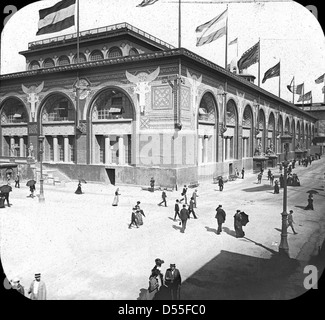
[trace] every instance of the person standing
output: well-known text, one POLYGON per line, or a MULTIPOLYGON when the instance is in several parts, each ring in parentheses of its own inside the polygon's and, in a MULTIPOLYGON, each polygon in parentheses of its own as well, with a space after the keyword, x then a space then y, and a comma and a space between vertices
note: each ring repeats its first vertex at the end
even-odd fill
POLYGON ((18 172, 15 178, 15 188, 20 188, 20 176, 18 172))
POLYGON ((34 195, 34 193, 36 189, 35 184, 31 185, 30 186, 30 197, 32 198, 36 197, 34 195))
POLYGON ((197 201, 196 200, 198 196, 197 193, 197 189, 195 189, 195 190, 192 195, 192 196, 194 203, 194 208, 197 208, 197 201))
POLYGON ((179 270, 177 269, 175 264, 170 264, 170 268, 167 269, 165 275, 165 284, 169 290, 170 294, 172 300, 180 300, 180 298, 181 276, 179 270))
POLYGON ((163 202, 165 205, 165 207, 167 207, 167 203, 166 200, 167 196, 165 190, 163 190, 162 193, 162 201, 157 205, 160 206, 162 205, 163 202))
POLYGON ((83 193, 81 187, 81 182, 80 179, 77 187, 77 191, 76 189, 75 194, 82 194, 83 193))
POLYGON ((272 174, 271 170, 269 168, 268 170, 268 174, 267 172, 268 179, 269 181, 272 174))
POLYGON ((181 198, 180 201, 181 203, 184 199, 185 201, 186 206, 187 204, 187 187, 188 186, 184 185, 183 190, 181 194, 181 196, 183 196, 182 200, 181 198))
POLYGON ((114 198, 113 201, 112 206, 118 206, 119 199, 119 195, 122 195, 120 194, 119 193, 119 188, 117 188, 115 192, 114 198))
POLYGON ((141 226, 142 224, 143 226, 143 220, 142 216, 144 216, 145 218, 145 216, 142 210, 138 209, 136 209, 136 214, 135 212, 136 216, 137 224, 141 226))
POLYGON ((295 231, 293 226, 294 222, 292 214, 293 214, 293 210, 290 210, 288 216, 288 223, 287 228, 290 226, 294 234, 297 234, 297 232, 295 231))
POLYGON ((257 177, 258 181, 258 184, 261 184, 262 176, 262 175, 260 172, 257 177))
POLYGON ((280 174, 279 180, 280 184, 280 188, 284 188, 284 178, 283 174, 280 174))
POLYGON ((279 194, 279 185, 278 180, 275 180, 274 187, 274 194, 279 194))
POLYGON ((134 207, 132 211, 131 218, 131 223, 129 225, 129 229, 131 229, 131 226, 134 224, 138 229, 139 227, 137 223, 137 221, 136 210, 138 210, 134 207))
POLYGON ((222 205, 219 205, 216 209, 216 213, 215 217, 217 220, 218 225, 217 234, 219 235, 222 231, 222 224, 225 222, 226 218, 226 214, 224 210, 222 209, 222 205))
POLYGON ((193 197, 191 197, 189 207, 188 214, 189 212, 189 217, 190 219, 190 214, 192 213, 194 217, 194 219, 197 219, 197 216, 195 215, 194 208, 194 201, 193 197))
POLYGON ((154 192, 154 189, 155 181, 153 177, 151 177, 150 182, 150 191, 153 192, 154 192))
POLYGON ((234 216, 234 227, 236 234, 236 238, 240 238, 245 236, 245 234, 242 228, 242 217, 240 213, 240 210, 236 210, 236 214, 234 216))
POLYGON ((242 177, 242 179, 244 179, 245 169, 243 167, 241 171, 242 177))
POLYGON ((46 300, 46 288, 45 284, 41 279, 41 275, 42 274, 39 273, 35 274, 35 280, 31 283, 30 288, 28 292, 29 295, 30 293, 30 299, 33 300, 46 300))
POLYGON ((272 173, 270 176, 270 185, 273 186, 274 182, 274 176, 272 173))
POLYGON ((174 209, 175 213, 174 217, 174 221, 176 221, 177 215, 180 219, 179 211, 180 211, 179 205, 179 201, 177 198, 174 209))
POLYGON ((23 286, 20 283, 20 279, 18 277, 14 278, 11 282, 12 282, 12 288, 16 290, 21 294, 24 296, 25 295, 25 291, 23 286))
POLYGON ((157 270, 158 272, 159 277, 160 277, 161 283, 163 286, 163 277, 164 279, 162 271, 162 265, 164 262, 165 261, 159 258, 156 258, 155 261, 155 265, 151 271, 157 270))
POLYGON ((149 278, 149 286, 147 292, 147 300, 153 300, 160 289, 162 285, 161 279, 159 275, 159 271, 157 269, 153 269, 149 278))
POLYGON ((308 197, 308 205, 303 209, 305 210, 310 210, 308 209, 313 210, 314 210, 313 201, 313 196, 311 192, 308 197))
POLYGON ((219 189, 219 191, 223 191, 224 186, 224 182, 222 177, 220 177, 218 181, 219 189))
POLYGON ((187 209, 186 210, 186 206, 184 203, 183 207, 180 212, 180 216, 182 227, 181 231, 179 232, 184 233, 186 228, 187 220, 189 217, 189 213, 187 209))

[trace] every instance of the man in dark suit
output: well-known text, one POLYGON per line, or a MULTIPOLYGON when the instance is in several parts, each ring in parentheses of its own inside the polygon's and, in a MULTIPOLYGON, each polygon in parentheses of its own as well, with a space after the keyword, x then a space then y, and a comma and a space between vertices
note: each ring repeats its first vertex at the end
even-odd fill
POLYGON ((218 182, 219 186, 219 191, 223 191, 224 183, 223 179, 221 176, 218 182))
POLYGON ((182 226, 181 233, 184 233, 186 228, 187 219, 189 218, 189 213, 187 209, 186 210, 186 206, 184 203, 183 207, 180 212, 180 217, 182 226))
POLYGON ((194 207, 194 201, 193 197, 191 197, 189 207, 189 219, 190 217, 191 212, 196 220, 197 218, 196 214, 195 216, 194 207))
POLYGON ((183 197, 184 198, 180 199, 180 201, 181 203, 184 199, 185 200, 185 204, 187 204, 187 187, 185 184, 183 190, 181 194, 183 197))
POLYGON ((179 218, 179 210, 180 212, 179 205, 179 201, 177 198, 175 205, 175 210, 174 208, 175 213, 174 217, 174 221, 176 221, 177 215, 179 218))
POLYGON ((170 292, 171 298, 173 300, 180 300, 180 292, 181 280, 181 276, 179 270, 177 269, 175 264, 170 264, 170 268, 167 269, 165 275, 165 284, 168 288, 170 292))
POLYGON ((162 205, 163 202, 166 208, 167 207, 167 203, 166 200, 167 196, 165 190, 163 190, 162 193, 162 201, 157 205, 160 206, 162 205))
POLYGON ((226 213, 225 212, 222 208, 222 205, 219 205, 216 210, 216 214, 215 218, 217 219, 218 227, 217 232, 218 236, 222 231, 222 225, 225 221, 226 217, 226 213))

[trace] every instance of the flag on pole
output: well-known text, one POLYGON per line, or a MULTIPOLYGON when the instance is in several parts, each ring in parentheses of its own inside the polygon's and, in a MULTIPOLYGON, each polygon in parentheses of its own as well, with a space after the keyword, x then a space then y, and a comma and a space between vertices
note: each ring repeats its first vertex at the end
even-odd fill
POLYGON ((54 6, 39 10, 39 15, 40 19, 38 25, 38 30, 36 34, 37 35, 52 33, 61 31, 75 25, 75 4, 76 0, 62 0, 54 5, 54 6))
POLYGON ((228 14, 228 10, 226 9, 225 11, 213 19, 201 25, 196 28, 196 32, 198 33, 196 46, 201 46, 212 42, 225 35, 226 35, 226 22, 228 14))
POLYGON ((289 85, 287 85, 288 90, 292 93, 301 95, 303 91, 303 89, 304 83, 300 84, 301 85, 293 86, 294 77, 289 85))
POLYGON ((309 92, 305 94, 300 96, 297 102, 304 101, 302 102, 307 101, 312 99, 312 91, 309 91, 309 92))
POLYGON ((229 43, 228 45, 231 46, 229 45, 237 44, 238 40, 238 38, 236 38, 230 42, 229 43))
POLYGON ((280 76, 280 62, 278 63, 273 67, 267 70, 264 75, 262 82, 263 83, 268 79, 275 77, 280 76))
POLYGON ((316 85, 317 84, 322 84, 320 83, 324 82, 325 76, 325 72, 324 74, 320 76, 320 77, 315 80, 316 85))
POLYGON ((143 0, 139 5, 138 3, 137 7, 143 7, 154 4, 154 3, 158 1, 159 0, 143 0))
POLYGON ((259 62, 259 58, 260 42, 257 42, 254 46, 247 50, 238 61, 237 66, 238 64, 238 69, 241 70, 246 69, 253 64, 259 62))

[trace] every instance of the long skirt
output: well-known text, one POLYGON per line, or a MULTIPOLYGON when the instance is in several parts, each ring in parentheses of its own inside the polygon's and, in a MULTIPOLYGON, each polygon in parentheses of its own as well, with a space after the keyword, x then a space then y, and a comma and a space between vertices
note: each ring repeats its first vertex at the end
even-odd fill
POLYGON ((236 237, 238 238, 246 236, 245 235, 245 234, 242 228, 242 225, 240 223, 236 223, 236 221, 234 227, 236 233, 236 237))
POLYGON ((140 212, 136 213, 137 224, 139 225, 143 225, 143 221, 142 216, 140 212))
POLYGON ((117 206, 119 201, 119 199, 118 195, 115 195, 112 205, 113 206, 117 206))

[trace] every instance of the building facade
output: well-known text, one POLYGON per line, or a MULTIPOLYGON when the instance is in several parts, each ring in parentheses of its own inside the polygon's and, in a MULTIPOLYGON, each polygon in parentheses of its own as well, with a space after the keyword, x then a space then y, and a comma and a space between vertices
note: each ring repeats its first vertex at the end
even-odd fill
POLYGON ((235 169, 256 170, 261 166, 274 166, 285 157, 280 137, 285 133, 290 133, 293 138, 289 154, 292 159, 298 149, 308 154, 314 136, 316 117, 286 101, 262 89, 244 77, 230 72, 184 48, 176 48, 126 23, 80 32, 80 52, 77 56, 76 33, 29 43, 28 50, 21 52, 26 58, 26 71, 1 76, 0 101, 0 154, 2 161, 12 161, 28 165, 28 159, 40 160, 40 136, 44 137, 42 158, 44 165, 59 169, 72 179, 83 178, 87 180, 126 184, 148 185, 150 178, 155 177, 157 185, 174 186, 212 178, 216 176, 233 174, 235 169))

